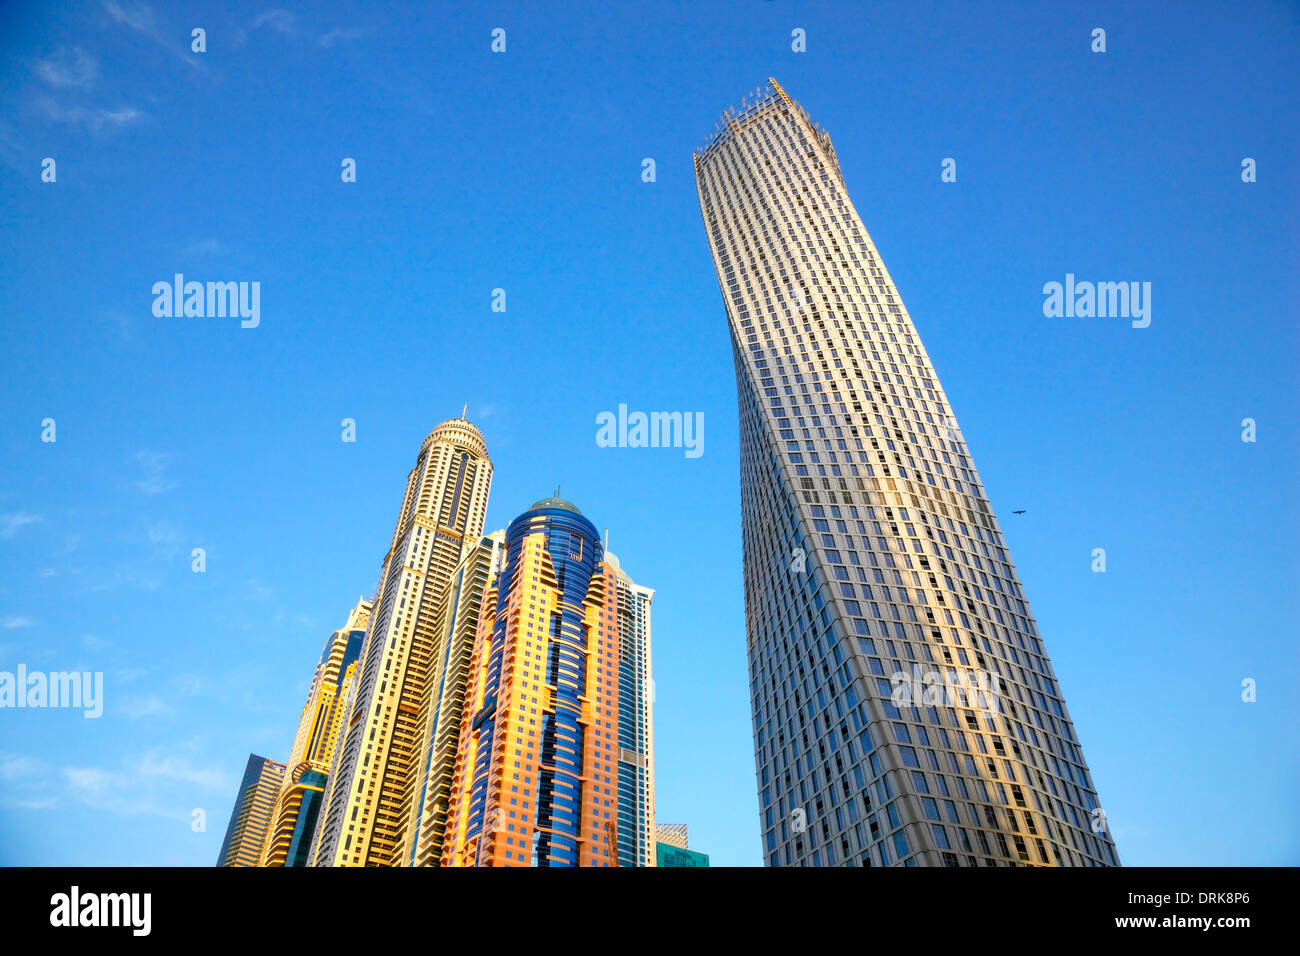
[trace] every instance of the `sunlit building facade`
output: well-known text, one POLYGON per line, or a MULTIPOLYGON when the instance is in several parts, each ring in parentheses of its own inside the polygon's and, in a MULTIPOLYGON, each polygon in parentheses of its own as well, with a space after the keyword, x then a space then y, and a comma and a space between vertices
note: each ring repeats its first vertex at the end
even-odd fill
POLYGON ((738 388, 746 624, 762 849, 767 865, 1118 865, 1077 737, 998 523, 929 357, 871 238, 852 203, 830 137, 771 79, 727 113, 694 158, 699 201, 730 327, 738 388))
POLYGON ((651 867, 656 865, 655 841, 653 699, 651 656, 651 612, 654 590, 637 584, 622 569, 616 555, 607 551, 604 559, 615 571, 619 644, 618 778, 619 796, 618 841, 618 865, 628 867, 651 867))
POLYGON ((264 866, 307 866, 323 793, 337 740, 347 712, 347 702, 359 665, 359 659, 371 610, 371 604, 360 598, 343 629, 334 632, 326 643, 315 670, 287 764, 287 770, 275 810, 271 831, 262 860, 264 866))
POLYGON ((485 535, 468 551, 451 577, 438 624, 432 667, 421 706, 419 746, 421 764, 418 785, 410 788, 401 865, 440 866, 456 754, 459 743, 466 686, 484 592, 501 565, 504 554, 505 531, 485 535))
POLYGON ((558 493, 538 502, 507 527, 503 565, 484 595, 466 689, 460 739, 453 778, 442 862, 449 866, 619 866, 620 643, 619 572, 606 558, 594 525, 558 493))
POLYGON ((410 800, 409 788, 421 782, 420 764, 421 708, 438 640, 438 626, 450 579, 467 549, 481 538, 493 470, 483 435, 463 417, 441 423, 424 441, 409 477, 391 544, 385 557, 342 741, 336 748, 312 858, 314 865, 400 865, 410 800))
POLYGON ((218 857, 217 866, 255 867, 260 865, 269 834, 274 808, 284 780, 286 765, 255 754, 250 754, 218 857))
POLYGON ((301 763, 294 777, 287 777, 277 802, 276 812, 263 855, 262 866, 280 866, 301 867, 309 865, 310 850, 328 776, 320 771, 302 768, 309 766, 301 763))
POLYGON ((688 847, 689 838, 688 825, 684 823, 656 823, 655 834, 657 842, 669 846, 684 849, 688 847))

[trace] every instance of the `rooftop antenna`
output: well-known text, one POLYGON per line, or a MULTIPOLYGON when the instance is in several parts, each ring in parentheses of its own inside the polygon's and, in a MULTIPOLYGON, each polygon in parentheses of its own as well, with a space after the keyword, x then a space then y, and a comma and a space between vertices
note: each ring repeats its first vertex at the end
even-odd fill
POLYGON ((561 485, 557 484, 553 497, 558 499, 561 495, 561 485))
POLYGON ((462 420, 467 420, 466 417, 467 413, 468 403, 465 403, 463 408, 462 415, 462 420))
POLYGON ((604 536, 604 549, 607 554, 608 552, 608 538, 609 532, 607 527, 604 536))

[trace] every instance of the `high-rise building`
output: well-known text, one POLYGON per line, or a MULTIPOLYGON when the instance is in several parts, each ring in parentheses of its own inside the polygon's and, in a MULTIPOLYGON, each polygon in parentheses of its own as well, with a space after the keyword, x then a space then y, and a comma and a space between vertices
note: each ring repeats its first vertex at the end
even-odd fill
POLYGON ((678 847, 671 844, 658 843, 656 847, 656 866, 667 868, 706 868, 710 866, 709 858, 707 854, 684 847, 678 847))
POLYGON ((478 429, 463 418, 443 422, 425 439, 408 480, 392 542, 384 560, 362 655, 362 664, 352 694, 344 740, 336 749, 312 860, 315 865, 395 865, 400 863, 408 788, 420 781, 419 762, 420 709, 437 642, 437 626, 450 577, 460 564, 467 545, 476 544, 481 537, 493 470, 485 442, 478 429))
POLYGON ((466 684, 485 588, 500 569, 504 551, 505 531, 498 531, 484 537, 468 551, 451 576, 437 628, 432 667, 421 706, 417 752, 421 759, 419 784, 410 788, 401 860, 403 866, 440 866, 451 786, 460 733, 466 684))
POLYGON ((347 712, 346 704, 358 667, 360 654, 371 609, 370 603, 360 598, 343 628, 334 632, 327 641, 317 664, 292 748, 262 862, 264 866, 307 866, 323 793, 340 729, 347 712))
MULTIPOLYGON (((504 563, 484 594, 466 688, 460 738, 452 784, 442 862, 452 866, 613 866, 621 863, 620 708, 636 704, 621 701, 619 578, 617 567, 606 560, 595 526, 557 492, 556 496, 539 501, 506 528, 504 563)), ((653 806, 653 779, 649 779, 648 805, 653 806)))
POLYGON ((656 866, 660 867, 677 868, 689 867, 694 868, 709 867, 709 856, 688 848, 688 824, 671 824, 657 823, 655 827, 655 844, 656 866))
POLYGON ((727 114, 694 159, 700 206, 730 325, 739 397, 741 494, 748 651, 763 854, 767 865, 1118 865, 1097 799, 1071 720, 998 524, 931 362, 849 194, 829 136, 771 79, 727 114))
POLYGON ((274 819, 262 856, 261 866, 283 866, 300 867, 309 865, 310 851, 327 781, 327 774, 317 770, 301 769, 310 765, 304 763, 299 765, 300 772, 293 777, 286 776, 277 803, 274 819))
POLYGON ((619 795, 618 844, 618 865, 629 867, 651 867, 656 865, 654 830, 655 823, 653 729, 653 689, 651 658, 651 609, 654 591, 632 581, 612 552, 605 551, 605 560, 615 571, 619 644, 618 779, 619 795))
POLYGON ((688 847, 688 825, 684 823, 656 823, 655 830, 655 838, 658 843, 673 847, 684 849, 688 847))
POLYGON ((235 801, 216 866, 256 867, 260 863, 267 840, 273 811, 283 782, 286 765, 255 754, 250 754, 235 801))

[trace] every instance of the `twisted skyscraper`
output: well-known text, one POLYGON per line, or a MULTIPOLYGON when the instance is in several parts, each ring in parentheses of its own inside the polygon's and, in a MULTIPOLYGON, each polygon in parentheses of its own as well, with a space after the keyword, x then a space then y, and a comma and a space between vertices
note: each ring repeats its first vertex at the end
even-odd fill
POLYGON ((771 80, 723 117, 716 132, 695 155, 696 187, 732 334, 740 411, 741 493, 748 648, 763 852, 767 865, 1112 865, 1118 863, 1075 732, 997 522, 929 358, 849 195, 830 138, 771 80))

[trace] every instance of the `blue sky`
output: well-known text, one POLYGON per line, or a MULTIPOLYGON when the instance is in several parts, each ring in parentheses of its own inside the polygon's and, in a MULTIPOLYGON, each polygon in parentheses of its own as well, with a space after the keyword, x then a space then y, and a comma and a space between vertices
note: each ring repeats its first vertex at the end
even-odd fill
POLYGON ((212 865, 248 751, 285 758, 320 646, 377 578, 408 470, 427 431, 468 403, 497 468, 487 525, 497 529, 557 485, 602 529, 632 577, 653 588, 659 819, 689 823, 693 845, 722 865, 760 864, 744 642, 735 383, 724 313, 699 214, 691 157, 723 109, 772 75, 831 133, 851 193, 929 349, 1008 539, 1126 865, 1300 863, 1297 799, 1296 233, 1300 14, 1286 3, 1102 4, 739 3, 474 5, 433 2, 380 13, 363 4, 152 4, 118 1, 0 9, 0 463, 0 669, 103 671, 105 715, 93 721, 72 710, 0 710, 0 863, 212 865), (1065 278, 1152 282, 1152 323, 1044 317, 1042 286, 1065 278), (180 272, 192 279, 261 282, 261 321, 153 317, 151 286, 180 272), (704 452, 596 447, 596 414, 618 408, 704 412, 704 452), (189 52, 191 28, 207 30, 207 53, 189 52), (507 53, 489 52, 492 28, 507 30, 507 53), (340 182, 342 158, 357 159, 357 183, 340 182), (957 182, 940 183, 942 158, 957 159, 957 182), (1089 52, 1093 27, 1107 30, 1107 52, 1089 52), (1258 182, 1241 182, 1242 158, 1256 159, 1258 182), (42 158, 57 160, 57 182, 41 182, 42 158), (793 28, 807 30, 807 53, 791 52, 793 28), (341 442, 342 419, 356 419, 357 443, 341 442), (207 573, 190 571, 194 547, 206 549, 207 573), (492 289, 506 289, 507 312, 490 311, 492 289), (1090 571, 1096 547, 1107 549, 1107 573, 1090 571), (643 158, 656 159, 657 182, 641 182, 643 158), (1257 421, 1257 442, 1241 441, 1244 417, 1257 421), (56 442, 40 441, 44 418, 56 419, 56 442), (1240 700, 1245 678, 1257 680, 1257 702, 1240 700), (207 811, 207 832, 191 831, 193 809, 207 811))

